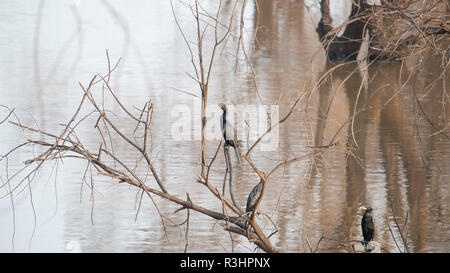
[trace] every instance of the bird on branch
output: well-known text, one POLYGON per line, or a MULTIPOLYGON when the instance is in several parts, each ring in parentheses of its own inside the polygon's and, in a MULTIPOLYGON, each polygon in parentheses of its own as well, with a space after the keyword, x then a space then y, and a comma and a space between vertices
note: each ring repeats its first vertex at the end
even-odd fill
POLYGON ((240 153, 241 152, 240 145, 238 140, 238 136, 237 131, 235 127, 233 127, 233 124, 227 116, 227 108, 225 104, 221 103, 220 102, 219 106, 222 110, 223 111, 221 119, 221 129, 225 142, 224 147, 228 147, 230 146, 234 148, 236 157, 239 163, 241 162, 241 158, 240 153))

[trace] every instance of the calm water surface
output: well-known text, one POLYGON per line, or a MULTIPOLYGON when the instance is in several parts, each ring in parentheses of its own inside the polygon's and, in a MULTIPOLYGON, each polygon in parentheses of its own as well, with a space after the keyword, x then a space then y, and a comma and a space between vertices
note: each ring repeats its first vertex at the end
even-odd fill
MULTIPOLYGON (((297 97, 311 90, 289 120, 280 127, 280 148, 274 152, 255 151, 253 159, 261 170, 269 172, 279 161, 312 152, 312 146, 328 145, 334 139, 338 144, 316 161, 303 161, 281 168, 271 178, 260 209, 278 225, 279 232, 270 238, 275 247, 287 252, 310 252, 307 241, 314 247, 322 236, 319 252, 352 252, 349 240, 361 240, 359 206, 373 206, 377 242, 389 252, 399 252, 389 228, 401 242, 392 216, 391 203, 400 223, 409 215, 406 229, 409 249, 418 252, 450 252, 450 146, 448 128, 438 134, 419 111, 408 77, 419 60, 412 57, 403 62, 373 64, 366 72, 355 64, 343 65, 316 89, 315 84, 333 64, 327 63, 314 30, 314 9, 309 14, 302 1, 287 1, 261 1, 260 18, 256 19, 255 7, 250 2, 245 11, 245 46, 257 76, 256 84, 265 105, 280 105, 280 118, 286 114, 297 97), (256 43, 250 43, 255 34, 256 43)), ((195 182, 200 170, 200 141, 175 141, 171 135, 172 109, 179 104, 194 109, 195 97, 188 94, 199 95, 198 85, 185 73, 193 74, 189 52, 174 21, 168 1, 68 1, 37 1, 1 1, 0 6, 0 104, 14 108, 22 123, 56 133, 60 132, 77 108, 83 94, 77 82, 87 85, 94 74, 107 72, 106 48, 113 63, 121 58, 120 65, 113 75, 111 84, 121 100, 129 107, 142 107, 145 101, 151 99, 154 105, 151 152, 155 167, 170 192, 184 199, 187 191, 195 203, 221 212, 221 206, 202 185, 195 182)), ((73 159, 44 166, 30 185, 20 187, 11 200, 5 180, 41 150, 30 148, 14 155, 1 165, 0 252, 61 252, 79 250, 87 252, 183 252, 186 242, 184 226, 176 226, 185 220, 186 212, 173 213, 179 206, 155 197, 159 211, 167 216, 162 221, 152 201, 144 197, 139 209, 140 191, 94 175, 94 193, 90 190, 91 182, 81 179, 87 164, 73 159)), ((210 88, 209 103, 259 104, 254 79, 243 54, 236 55, 237 31, 218 53, 210 88)), ((416 94, 430 122, 443 128, 450 118, 448 95, 443 97, 443 90, 449 90, 448 80, 433 82, 441 73, 439 60, 428 54, 421 65, 416 83, 416 94)), ((233 235, 234 244, 221 224, 197 213, 192 212, 188 240, 188 252, 254 252, 254 246, 241 237, 233 235)), ((235 197, 243 209, 248 193, 259 180, 247 163, 233 167, 235 197)), ((4 154, 27 137, 37 137, 5 123, 0 125, 0 154, 4 154)), ((188 8, 175 0, 175 12, 190 41, 195 42, 194 20, 188 8)), ((76 133, 95 150, 99 141, 93 126, 83 126, 76 133)), ((221 188, 226 165, 220 152, 212 177, 216 187, 221 188)), ((139 155, 117 140, 118 152, 127 163, 134 164, 139 155)), ((107 98, 106 103, 118 116, 118 122, 125 131, 133 131, 135 124, 120 118, 120 108, 107 98)), ((334 13, 337 22, 346 16, 335 10, 347 10, 348 4, 335 1, 334 13)), ((276 230, 266 218, 260 216, 260 221, 267 235, 276 230)), ((223 22, 229 18, 233 1, 224 1, 223 22)), ((208 141, 208 158, 212 157, 218 142, 208 141)), ((204 9, 214 11, 215 6, 204 0, 204 9)), ((206 35, 204 48, 211 46, 212 36, 206 35)), ((144 178, 146 170, 137 170, 144 178)), ((101 97, 101 87, 94 92, 101 97)), ((6 113, 2 108, 0 120, 6 113)))

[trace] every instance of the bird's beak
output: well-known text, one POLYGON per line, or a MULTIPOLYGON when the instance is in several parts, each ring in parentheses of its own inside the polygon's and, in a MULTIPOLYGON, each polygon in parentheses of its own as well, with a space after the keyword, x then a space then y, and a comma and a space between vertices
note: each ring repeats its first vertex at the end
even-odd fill
POLYGON ((359 209, 360 211, 364 212, 367 208, 364 206, 360 206, 359 209))

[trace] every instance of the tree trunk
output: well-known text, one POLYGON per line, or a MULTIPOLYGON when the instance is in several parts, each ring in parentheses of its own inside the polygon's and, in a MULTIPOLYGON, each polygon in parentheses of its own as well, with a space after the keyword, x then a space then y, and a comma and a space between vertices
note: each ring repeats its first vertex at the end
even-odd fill
POLYGON ((363 19, 367 4, 361 2, 365 1, 355 0, 352 4, 352 10, 349 18, 349 22, 342 36, 337 37, 337 31, 332 26, 332 19, 330 15, 329 4, 329 0, 323 0, 321 3, 321 7, 322 17, 318 24, 316 30, 323 45, 327 52, 328 58, 333 61, 339 61, 343 60, 348 61, 355 60, 361 45, 364 32, 365 23, 363 19))

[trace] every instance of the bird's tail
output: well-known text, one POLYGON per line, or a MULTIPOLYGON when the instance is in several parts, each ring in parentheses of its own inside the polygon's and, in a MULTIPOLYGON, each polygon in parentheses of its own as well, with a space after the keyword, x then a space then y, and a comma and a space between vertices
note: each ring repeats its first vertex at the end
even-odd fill
MULTIPOLYGON (((247 212, 248 214, 249 219, 252 219, 253 215, 254 212, 247 212)), ((250 224, 247 220, 245 224, 245 229, 247 229, 250 225, 250 224)))
POLYGON ((364 251, 367 252, 371 252, 371 248, 370 241, 363 240, 362 243, 362 244, 364 247, 364 251))

